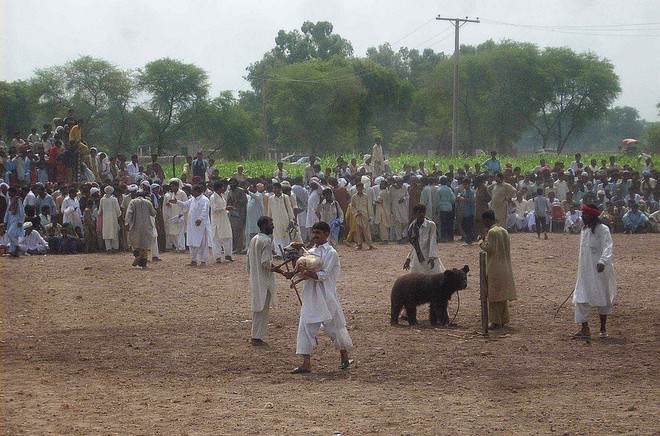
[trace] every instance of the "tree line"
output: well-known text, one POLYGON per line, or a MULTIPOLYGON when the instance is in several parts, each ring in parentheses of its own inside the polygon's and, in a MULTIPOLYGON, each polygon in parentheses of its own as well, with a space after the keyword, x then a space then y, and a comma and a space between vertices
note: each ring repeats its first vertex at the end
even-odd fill
MULTIPOLYGON (((299 150, 317 154, 362 152, 368 148, 376 135, 383 137, 388 152, 448 152, 451 143, 453 63, 452 54, 404 48, 395 51, 388 43, 368 49, 365 56, 355 56, 351 43, 334 32, 330 22, 305 22, 299 30, 279 30, 274 47, 246 69, 252 89, 236 95, 229 90, 210 97, 208 73, 198 66, 169 58, 155 60, 136 70, 123 70, 103 59, 84 56, 61 65, 36 70, 28 81, 0 82, 0 123, 7 138, 16 130, 27 132, 74 108, 77 116, 86 119, 85 135, 88 142, 114 153, 131 153, 140 145, 150 145, 157 153, 178 152, 180 146, 215 149, 228 159, 263 156, 264 134, 269 148, 285 151, 299 150)), ((613 64, 593 53, 577 53, 566 47, 540 48, 534 44, 505 40, 498 42, 490 40, 476 46, 460 46, 460 149, 467 154, 476 149, 494 150, 509 153, 519 150, 553 149, 560 153, 567 148, 586 150, 614 149, 624 137, 643 139, 655 153, 660 149, 659 123, 646 123, 632 107, 611 107, 621 90, 613 64)))

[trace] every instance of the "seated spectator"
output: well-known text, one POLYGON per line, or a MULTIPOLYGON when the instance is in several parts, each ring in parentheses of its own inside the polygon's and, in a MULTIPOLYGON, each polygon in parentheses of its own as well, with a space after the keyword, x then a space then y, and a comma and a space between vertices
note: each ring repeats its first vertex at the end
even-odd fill
POLYGON ((18 248, 21 253, 26 253, 32 255, 45 255, 48 249, 48 244, 43 238, 37 230, 34 230, 32 222, 26 221, 23 225, 25 235, 21 237, 18 244, 18 248))
POLYGON ((6 230, 6 226, 3 222, 1 225, 0 223, 0 255, 4 255, 8 253, 9 252, 10 240, 8 235, 7 234, 6 230))
POLYGON ((629 233, 643 233, 647 231, 647 228, 649 219, 644 213, 639 210, 639 205, 632 200, 630 203, 630 210, 628 210, 622 218, 622 220, 625 226, 625 231, 629 233))
POLYGON ((60 254, 78 254, 78 243, 79 237, 77 233, 75 228, 69 223, 64 223, 61 228, 61 235, 59 249, 60 254))
POLYGON ((580 211, 577 204, 570 205, 570 210, 566 213, 565 218, 564 232, 567 233, 576 234, 580 233, 582 228, 583 224, 580 211))

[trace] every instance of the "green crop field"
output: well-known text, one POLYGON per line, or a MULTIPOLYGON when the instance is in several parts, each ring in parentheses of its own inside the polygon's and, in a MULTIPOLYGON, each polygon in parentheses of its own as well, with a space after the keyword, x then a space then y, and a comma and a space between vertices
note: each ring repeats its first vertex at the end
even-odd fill
MULTIPOLYGON (((483 163, 489 156, 476 157, 472 156, 465 156, 453 158, 445 157, 403 154, 398 156, 388 158, 391 169, 396 172, 401 171, 405 163, 416 165, 419 161, 424 161, 426 166, 429 170, 436 162, 442 171, 447 171, 449 165, 453 164, 456 170, 467 162, 472 166, 476 163, 483 163)), ((221 177, 229 177, 235 172, 238 165, 243 165, 244 171, 248 177, 258 177, 265 176, 270 177, 276 169, 276 161, 257 160, 245 161, 226 161, 217 159, 214 166, 218 169, 221 177)), ((552 167, 557 160, 565 163, 566 167, 574 160, 574 155, 567 155, 545 154, 547 155, 505 156, 498 156, 503 166, 510 161, 514 168, 520 166, 524 174, 538 165, 540 158, 545 158, 548 164, 552 167)), ((639 168, 636 156, 617 154, 616 159, 620 165, 629 165, 634 169, 639 168)), ((285 163, 284 168, 288 173, 290 177, 303 176, 305 165, 301 165, 285 163)), ((582 160, 588 165, 591 159, 596 159, 599 166, 602 159, 608 160, 611 154, 606 153, 598 154, 583 154, 582 160)), ((337 156, 324 156, 320 162, 322 169, 335 167, 337 156)), ((172 177, 172 164, 163 163, 164 168, 168 177, 172 177)), ((358 158, 358 165, 362 162, 362 156, 343 156, 348 162, 353 157, 358 158)), ((182 162, 177 165, 176 175, 180 177, 183 167, 182 162)), ((660 155, 653 155, 653 161, 657 162, 660 155)))

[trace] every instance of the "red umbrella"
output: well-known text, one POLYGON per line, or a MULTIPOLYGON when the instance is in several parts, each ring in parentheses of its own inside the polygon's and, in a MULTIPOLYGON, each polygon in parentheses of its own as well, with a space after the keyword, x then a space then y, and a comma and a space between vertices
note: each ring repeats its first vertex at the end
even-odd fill
POLYGON ((622 140, 622 144, 625 146, 628 146, 633 144, 637 144, 639 141, 635 139, 629 138, 630 139, 626 139, 622 140))

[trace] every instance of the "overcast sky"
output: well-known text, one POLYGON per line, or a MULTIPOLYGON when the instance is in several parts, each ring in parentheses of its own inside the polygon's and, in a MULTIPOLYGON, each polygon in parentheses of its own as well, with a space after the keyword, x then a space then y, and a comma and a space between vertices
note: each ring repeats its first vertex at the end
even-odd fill
POLYGON ((0 48, 0 80, 10 81, 29 78, 35 69, 64 63, 81 55, 103 58, 123 68, 138 68, 155 59, 169 57, 198 65, 208 72, 214 96, 222 90, 246 90, 250 87, 243 78, 246 66, 259 59, 272 47, 278 30, 299 28, 304 21, 330 21, 334 26, 334 32, 351 41, 356 55, 363 56, 369 47, 390 41, 396 50, 402 46, 421 49, 428 48, 453 53, 453 34, 450 23, 432 20, 435 16, 481 17, 481 24, 467 24, 461 30, 461 43, 477 44, 490 39, 498 41, 505 38, 535 43, 540 46, 567 46, 577 51, 591 51, 612 61, 621 80, 622 92, 616 104, 636 107, 645 120, 658 120, 656 105, 660 100, 660 0, 554 0, 550 1, 510 0, 453 0, 449 1, 339 0, 242 1, 198 0, 0 0, 1 33, 0 48), (558 26, 553 29, 523 26, 558 26))

